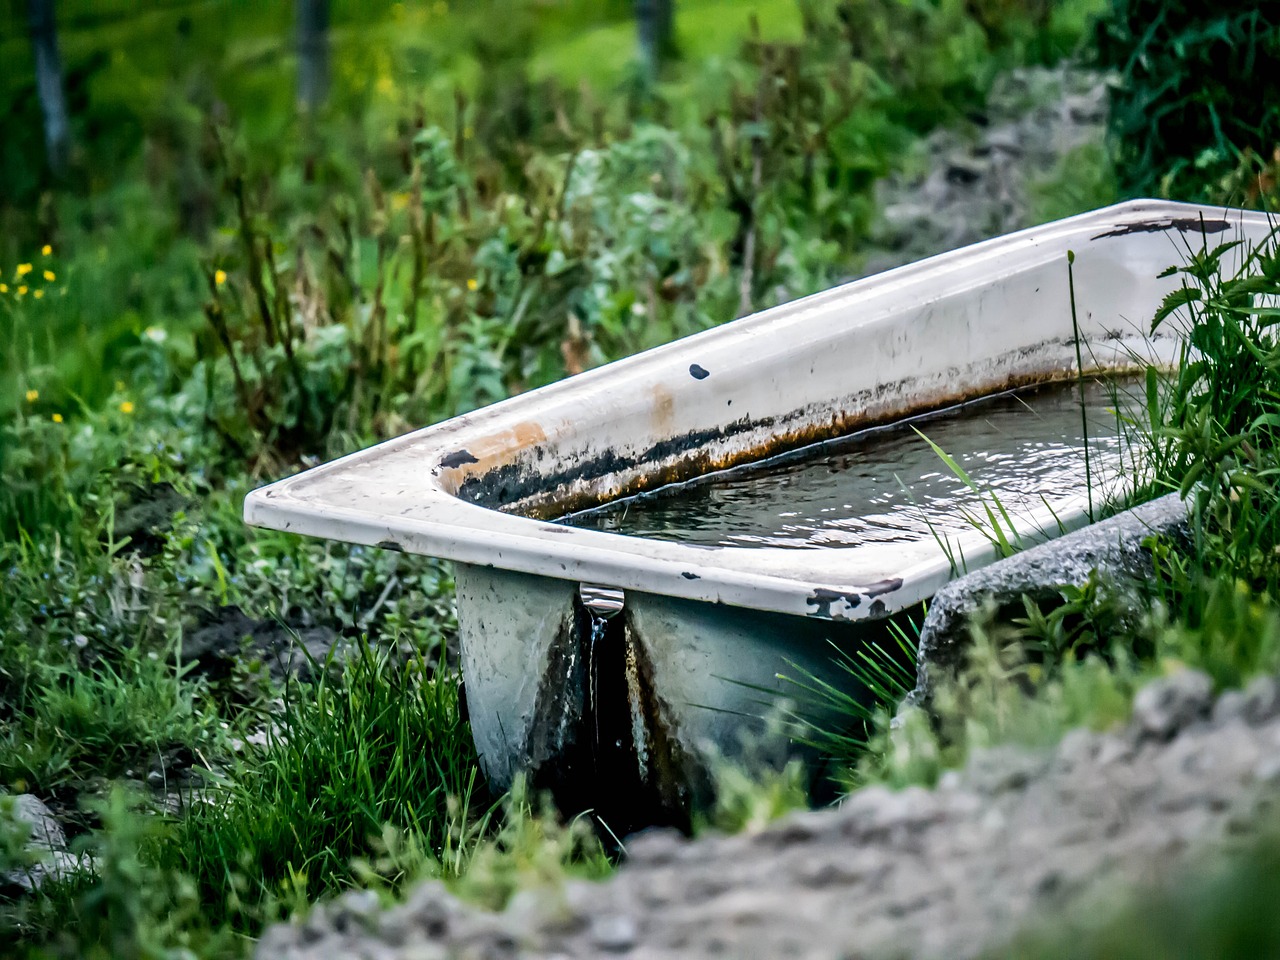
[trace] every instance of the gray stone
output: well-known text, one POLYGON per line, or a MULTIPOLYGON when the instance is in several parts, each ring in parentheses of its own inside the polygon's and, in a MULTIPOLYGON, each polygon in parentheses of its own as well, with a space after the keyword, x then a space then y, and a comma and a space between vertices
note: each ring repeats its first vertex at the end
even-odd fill
POLYGON ((22 794, 12 797, 12 812, 15 819, 26 822, 32 828, 27 841, 29 848, 50 852, 66 851, 66 840, 64 831, 45 803, 32 794, 22 794))
POLYGON ((329 922, 339 931, 346 931, 367 925, 375 919, 379 911, 380 904, 377 894, 371 890, 350 890, 340 896, 325 908, 329 922))
POLYGON ((1246 722, 1255 725, 1265 723, 1280 714, 1280 686, 1274 677, 1261 676, 1249 681, 1242 694, 1241 713, 1246 722))
POLYGON ((1213 705, 1211 716, 1213 723, 1222 724, 1238 721, 1243 721, 1246 698, 1243 691, 1233 690, 1224 693, 1213 705))
POLYGON ((1207 715, 1213 703, 1213 686, 1211 678, 1199 671, 1182 670, 1172 676, 1152 682, 1140 690, 1134 699, 1133 712, 1133 723, 1141 735, 1168 740, 1181 729, 1207 715))
POLYGON ((687 845, 687 841, 682 834, 671 828, 650 828, 628 839, 626 845, 627 857, 629 861, 648 864, 656 866, 668 863, 679 858, 687 845))
POLYGON ((30 829, 25 846, 30 862, 26 867, 13 869, 0 875, 0 889, 7 887, 28 892, 37 889, 46 881, 63 879, 88 866, 88 862, 68 852, 64 831, 47 806, 38 798, 29 793, 3 799, 10 807, 13 818, 28 825, 30 829))
POLYGON ((982 794, 993 795, 1023 788, 1040 775, 1049 762, 1048 756, 1011 746, 1000 746, 972 752, 964 780, 972 789, 982 794))
POLYGON ((907 702, 927 705, 937 678, 957 673, 965 664, 970 642, 969 623, 988 603, 1004 604, 1019 603, 1024 595, 1038 602, 1058 600, 1060 586, 1084 584, 1095 570, 1118 591, 1152 576, 1152 559, 1145 543, 1155 534, 1185 545, 1187 534, 1186 506, 1174 493, 1024 551, 952 581, 934 596, 920 631, 917 684, 907 702))
POLYGON ((590 935, 592 943, 599 949, 608 952, 620 953, 628 951, 636 944, 638 937, 637 925, 633 918, 624 914, 614 914, 597 917, 592 921, 590 935))
POLYGON ((1002 127, 992 130, 985 136, 984 141, 989 148, 995 150, 1001 150, 1013 154, 1019 154, 1023 152, 1024 144, 1021 132, 1016 125, 1007 125, 1002 127))

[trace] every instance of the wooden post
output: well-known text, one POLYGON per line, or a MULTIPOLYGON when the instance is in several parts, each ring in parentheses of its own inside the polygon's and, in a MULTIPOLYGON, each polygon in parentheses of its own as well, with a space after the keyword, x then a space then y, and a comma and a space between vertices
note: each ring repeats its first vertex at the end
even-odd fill
POLYGON ((28 0, 28 22, 34 54, 37 94, 43 117, 46 156, 49 170, 59 178, 66 173, 70 150, 70 129, 64 89, 62 64, 57 42, 54 0, 28 0))
POLYGON ((329 0, 296 0, 298 72, 297 91, 299 107, 305 112, 314 113, 322 107, 327 96, 329 81, 329 0))
POLYGON ((673 41, 674 0, 636 0, 635 6, 641 62, 648 78, 652 80, 657 78, 663 59, 671 52, 673 41))

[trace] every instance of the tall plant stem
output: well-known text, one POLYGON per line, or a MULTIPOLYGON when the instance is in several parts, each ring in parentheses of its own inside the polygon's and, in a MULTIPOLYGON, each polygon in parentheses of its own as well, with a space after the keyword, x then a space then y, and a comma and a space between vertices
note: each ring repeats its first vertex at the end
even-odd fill
POLYGON ((1067 255, 1069 291, 1076 357, 1085 463, 1088 515, 1091 522, 1095 520, 1093 507, 1092 488, 1092 474, 1090 460, 1089 436, 1081 342, 1077 311, 1074 280, 1074 251, 1069 250, 1067 255))

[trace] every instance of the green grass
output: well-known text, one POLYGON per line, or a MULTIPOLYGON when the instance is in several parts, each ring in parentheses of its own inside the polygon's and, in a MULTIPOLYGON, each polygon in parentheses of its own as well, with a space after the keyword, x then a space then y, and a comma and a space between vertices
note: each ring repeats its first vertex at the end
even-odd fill
MULTIPOLYGON (((792 0, 694 0, 680 4, 677 43, 681 58, 691 63, 730 58, 736 54, 743 39, 751 35, 753 21, 763 39, 793 42, 803 39, 798 5, 792 0)), ((628 17, 584 29, 577 27, 560 35, 553 44, 537 44, 537 52, 529 66, 534 77, 550 77, 568 83, 586 81, 598 89, 606 90, 620 85, 630 75, 636 47, 635 25, 628 17)))
MULTIPOLYGON (((317 461, 836 282, 855 265, 875 211, 874 187, 922 131, 978 105, 991 76, 1008 65, 1052 59, 1079 44, 1093 0, 1056 3, 1043 23, 1027 3, 996 24, 988 14, 1006 3, 856 3, 852 33, 823 4, 680 2, 680 59, 652 90, 635 84, 630 3, 334 4, 334 95, 326 114, 307 126, 294 113, 288 6, 226 1, 153 5, 60 3, 80 151, 69 182, 52 186, 42 173, 26 43, 13 16, 0 24, 0 164, 0 530, 0 787, 55 801, 99 867, 47 893, 0 905, 0 937, 55 956, 244 956, 259 926, 353 885, 394 898, 418 877, 443 876, 461 894, 498 907, 519 889, 610 869, 584 821, 565 823, 536 796, 489 794, 459 709, 450 571, 422 558, 245 529, 239 511, 249 488, 317 461), (213 678, 194 669, 183 651, 195 631, 234 604, 255 620, 332 629, 353 655, 308 684, 281 685, 247 658, 213 678), (189 795, 185 812, 161 807, 170 786, 189 795), (242 744, 269 729, 265 747, 242 744)), ((1275 665, 1272 408, 1274 352, 1267 313, 1246 312, 1205 261, 1191 277, 1217 305, 1213 362, 1162 394, 1152 424, 1161 484, 1179 486, 1197 465, 1207 479, 1197 565, 1169 554, 1152 618, 1137 637, 1114 637, 1105 599, 1085 584, 1064 592, 1063 612, 1026 610, 986 626, 969 670, 942 696, 936 721, 913 714, 891 731, 885 710, 856 712, 844 689, 812 690, 851 714, 829 750, 846 758, 846 783, 930 781, 979 742, 1048 741, 1069 725, 1115 723, 1139 679, 1173 661, 1204 666, 1225 686, 1275 665)), ((752 828, 803 801, 799 771, 721 770, 719 806, 704 821, 724 829, 752 828)), ((1039 202, 1056 214, 1089 205, 1112 189, 1104 156, 1089 153, 1047 174, 1039 202)), ((887 705, 907 687, 910 673, 872 659, 849 664, 850 679, 875 684, 887 705)), ((0 857, 16 858, 13 824, 0 816, 0 857)))
MULTIPOLYGON (((386 650, 375 650, 361 642, 339 674, 326 673, 316 686, 288 688, 278 715, 263 715, 267 743, 262 753, 232 767, 207 789, 194 791, 176 850, 184 871, 198 882, 206 901, 257 918, 272 896, 309 899, 336 892, 356 881, 353 864, 383 843, 388 852, 408 848, 449 876, 460 872, 490 810, 468 726, 460 717, 457 678, 416 657, 403 663, 386 650)), ((386 882, 397 886, 404 878, 400 865, 393 865, 386 882)))

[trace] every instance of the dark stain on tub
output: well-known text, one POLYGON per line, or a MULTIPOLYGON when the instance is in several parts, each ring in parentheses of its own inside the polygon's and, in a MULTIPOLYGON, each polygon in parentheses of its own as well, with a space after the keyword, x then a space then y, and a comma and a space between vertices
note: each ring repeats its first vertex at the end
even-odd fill
POLYGON ((828 619, 844 619, 840 614, 833 613, 832 605, 838 602, 842 602, 852 609, 860 606, 863 597, 856 591, 838 591, 825 588, 814 588, 813 594, 805 600, 807 604, 815 609, 807 615, 828 619))
POLYGON ((478 459, 465 449, 462 449, 449 454, 440 460, 440 466, 448 468, 455 468, 468 464, 479 463, 478 459))
POLYGON ((475 504, 518 512, 536 519, 551 519, 599 502, 602 498, 587 492, 547 496, 548 491, 629 471, 640 465, 651 467, 632 484, 620 484, 603 499, 609 499, 672 482, 685 476, 717 469, 717 459, 708 453, 707 448, 747 432, 771 427, 773 419, 750 420, 743 418, 717 428, 693 432, 661 441, 636 454, 625 454, 613 448, 596 451, 589 448, 572 462, 566 461, 557 469, 543 473, 518 460, 500 465, 480 475, 465 478, 456 493, 459 498, 475 504))
POLYGON ((692 363, 689 368, 689 372, 692 377, 698 380, 703 380, 709 377, 710 375, 709 371, 696 363, 692 363))
POLYGON ((379 542, 374 545, 378 548, 398 552, 404 552, 403 546, 396 541, 387 539, 379 542))
POLYGON ((681 573, 681 577, 687 580, 696 580, 701 579, 700 575, 690 572, 686 571, 681 573))
POLYGON ((1090 240, 1124 236, 1139 233, 1155 233, 1176 229, 1181 232, 1202 232, 1206 234, 1215 234, 1224 232, 1230 229, 1230 223, 1223 219, 1205 219, 1188 217, 1186 218, 1158 218, 1120 226, 1110 231, 1091 237, 1090 240))
POLYGON ((888 578, 862 587, 860 592, 866 597, 873 598, 897 591, 902 587, 904 581, 900 578, 888 578))
POLYGON ((608 826, 608 833, 621 836, 647 826, 666 825, 689 830, 692 797, 703 788, 698 764, 681 747, 673 713, 657 692, 651 662, 627 615, 596 622, 577 596, 572 610, 565 613, 547 656, 522 759, 531 774, 533 788, 550 792, 560 810, 568 816, 587 811, 608 826))

